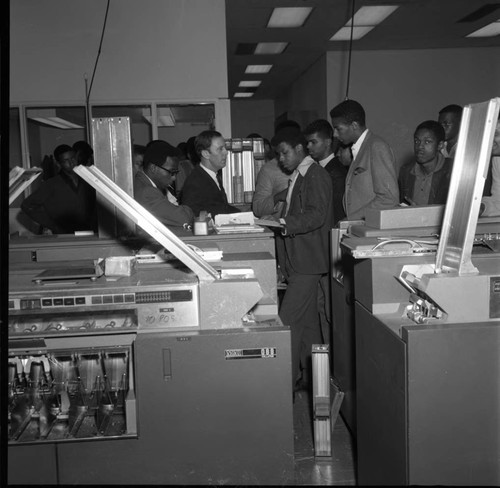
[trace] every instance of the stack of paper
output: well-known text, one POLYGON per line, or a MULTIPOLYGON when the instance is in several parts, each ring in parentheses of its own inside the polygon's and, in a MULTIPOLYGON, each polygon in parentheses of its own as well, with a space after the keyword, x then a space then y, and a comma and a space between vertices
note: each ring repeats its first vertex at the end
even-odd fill
POLYGON ((187 245, 194 250, 200 256, 207 261, 219 261, 222 259, 223 253, 219 248, 217 244, 209 241, 199 242, 197 246, 190 244, 187 245))
POLYGON ((215 216, 215 230, 218 234, 241 233, 248 233, 263 232, 264 228, 258 225, 256 225, 254 216, 252 212, 240 212, 242 213, 224 214, 219 214, 215 216))

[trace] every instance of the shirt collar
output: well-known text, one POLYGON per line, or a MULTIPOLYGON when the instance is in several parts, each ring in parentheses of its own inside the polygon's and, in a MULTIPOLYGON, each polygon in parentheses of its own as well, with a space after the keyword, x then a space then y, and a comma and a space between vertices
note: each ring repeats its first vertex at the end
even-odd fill
POLYGON ((332 153, 330 155, 323 159, 318 162, 324 169, 328 163, 336 156, 334 155, 336 154, 332 153))
POLYGON ((142 171, 143 173, 146 177, 151 183, 154 186, 152 187, 158 188, 157 186, 151 178, 143 171, 142 171))
POLYGON ((217 175, 218 174, 214 171, 205 166, 203 163, 200 163, 200 165, 209 175, 215 179, 216 179, 217 175))
POLYGON ((365 130, 358 139, 352 146, 351 148, 353 156, 353 162, 356 157, 360 149, 360 148, 366 137, 369 129, 365 129, 365 130))
POLYGON ((300 173, 303 178, 306 174, 309 168, 312 164, 317 164, 315 160, 311 157, 310 156, 306 156, 294 171, 294 173, 300 173))

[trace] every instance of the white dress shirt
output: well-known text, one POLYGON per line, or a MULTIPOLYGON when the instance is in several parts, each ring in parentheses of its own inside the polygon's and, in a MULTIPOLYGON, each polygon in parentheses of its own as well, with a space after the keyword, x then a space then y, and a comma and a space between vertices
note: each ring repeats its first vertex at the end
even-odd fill
POLYGON ((365 129, 365 130, 358 139, 352 146, 351 149, 353 158, 353 162, 354 161, 360 149, 360 148, 366 137, 369 129, 365 129))

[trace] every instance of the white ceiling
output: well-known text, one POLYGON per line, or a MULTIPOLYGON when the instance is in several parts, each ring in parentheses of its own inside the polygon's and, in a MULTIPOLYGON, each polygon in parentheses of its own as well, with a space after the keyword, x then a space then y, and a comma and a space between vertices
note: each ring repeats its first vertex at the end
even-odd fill
MULTIPOLYGON (((329 42, 330 37, 352 17, 352 0, 226 0, 226 17, 229 97, 233 98, 240 81, 258 79, 263 81, 251 99, 274 99, 327 51, 348 50, 349 42, 329 42), (298 28, 274 29, 265 28, 274 7, 295 7, 310 6, 314 9, 303 27, 298 28), (238 43, 289 42, 287 49, 281 55, 235 55, 238 43), (272 71, 264 75, 244 75, 247 64, 273 64, 272 71)), ((383 22, 361 39, 353 42, 353 50, 416 49, 480 47, 500 46, 500 36, 488 38, 465 38, 466 35, 500 18, 500 3, 493 0, 354 0, 355 11, 366 5, 399 5, 398 9, 383 22), (485 15, 467 22, 460 22, 467 16, 490 5, 491 11, 485 15)))

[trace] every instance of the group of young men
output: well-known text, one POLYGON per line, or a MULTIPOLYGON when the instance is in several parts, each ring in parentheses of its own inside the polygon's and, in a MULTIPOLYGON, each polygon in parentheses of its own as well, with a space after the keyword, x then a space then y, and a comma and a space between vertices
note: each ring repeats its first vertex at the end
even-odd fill
MULTIPOLYGON (((367 210, 394 208, 403 202, 410 205, 440 204, 446 202, 461 116, 461 106, 449 106, 440 111, 438 121, 426 121, 418 125, 414 134, 414 160, 398 169, 393 152, 388 143, 367 128, 364 108, 355 100, 345 100, 330 110, 331 124, 325 120, 314 121, 303 131, 293 124, 277 129, 271 143, 276 158, 265 164, 258 176, 253 211, 259 217, 275 221, 277 258, 287 286, 278 312, 283 323, 291 326, 293 385, 310 385, 310 350, 313 343, 329 343, 331 324, 329 301, 330 231, 341 220, 360 220, 365 218, 367 210)), ((195 138, 195 148, 199 161, 184 182, 181 194, 170 191, 179 171, 179 153, 177 148, 162 140, 151 141, 145 148, 142 168, 135 173, 134 190, 135 199, 167 226, 187 227, 203 209, 213 215, 240 211, 229 203, 222 184, 221 171, 225 166, 228 153, 224 137, 218 131, 206 130, 195 138)), ((74 156, 65 146, 57 149, 55 155, 61 166, 60 178, 74 190, 83 187, 73 178, 74 156)), ((37 196, 37 192, 23 202, 23 208, 29 216, 37 196)), ((500 155, 500 127, 497 127, 492 155, 500 155)), ((61 226, 47 220, 42 223, 57 233, 61 226)))
MULTIPOLYGON (((287 129, 277 132, 271 143, 275 150, 283 170, 290 173, 288 189, 275 192, 275 204, 285 201, 280 215, 269 215, 264 218, 278 220, 282 226, 276 237, 278 261, 287 283, 287 288, 280 307, 280 319, 292 328, 292 380, 295 388, 310 387, 311 345, 315 343, 329 343, 331 324, 329 305, 329 232, 341 219, 352 220, 364 219, 368 209, 390 209, 402 203, 414 205, 445 204, 459 132, 462 108, 456 105, 448 106, 440 111, 438 121, 429 120, 419 124, 414 133, 414 160, 398 169, 392 150, 384 140, 366 128, 365 109, 355 100, 346 100, 330 110, 331 126, 325 119, 312 122, 302 133, 299 129, 287 129)), ((497 127, 491 156, 500 156, 500 121, 497 127)), ((491 191, 491 184, 487 181, 485 192, 491 191)))

